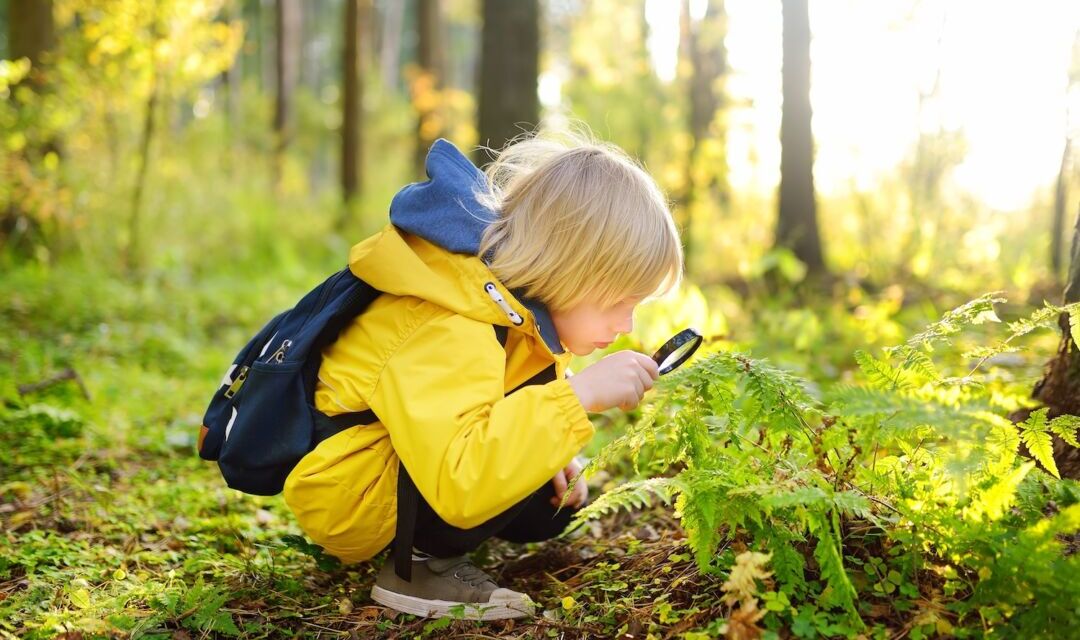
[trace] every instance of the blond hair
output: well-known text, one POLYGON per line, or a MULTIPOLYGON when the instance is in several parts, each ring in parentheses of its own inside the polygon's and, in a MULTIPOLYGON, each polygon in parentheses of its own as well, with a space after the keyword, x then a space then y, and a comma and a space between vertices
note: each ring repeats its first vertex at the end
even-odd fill
POLYGON ((499 215, 483 234, 480 249, 494 275, 509 289, 522 289, 527 296, 541 301, 553 310, 566 310, 587 299, 608 308, 628 298, 644 298, 665 292, 678 285, 682 270, 682 246, 664 195, 649 174, 617 146, 593 139, 587 132, 544 132, 509 143, 485 169, 490 193, 480 195, 481 200, 499 215))

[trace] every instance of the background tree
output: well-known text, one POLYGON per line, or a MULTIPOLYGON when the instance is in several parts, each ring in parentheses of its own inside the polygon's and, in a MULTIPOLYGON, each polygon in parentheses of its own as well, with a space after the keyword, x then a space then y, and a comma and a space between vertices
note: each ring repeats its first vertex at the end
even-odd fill
POLYGON ((478 127, 480 144, 496 150, 525 129, 532 129, 539 121, 539 101, 537 91, 540 37, 538 0, 484 0, 479 93, 479 108, 478 127))
POLYGON ((361 111, 362 100, 361 53, 361 23, 369 14, 367 5, 369 0, 345 0, 345 20, 342 69, 343 75, 341 158, 341 178, 342 196, 346 207, 358 193, 362 180, 361 142, 362 138, 361 111))
POLYGON ((28 58, 33 68, 28 80, 39 87, 47 84, 47 73, 43 63, 45 56, 56 44, 56 34, 52 0, 15 0, 8 3, 8 36, 9 54, 12 59, 28 58))
MULTIPOLYGON (((1073 169, 1073 156, 1074 114, 1066 101, 1064 146, 1055 189, 1051 227, 1051 271, 1055 279, 1060 274, 1063 266, 1062 262, 1065 216, 1068 198, 1068 187, 1073 169)), ((1080 90, 1080 30, 1076 31, 1074 38, 1066 94, 1067 96, 1080 90)))
POLYGON ((783 99, 781 127, 781 176, 779 198, 779 211, 775 240, 776 246, 789 248, 807 267, 811 274, 823 274, 825 270, 816 212, 816 201, 813 178, 813 138, 811 124, 810 83, 810 34, 808 0, 782 0, 783 26, 783 61, 782 65, 783 99))
MULTIPOLYGON (((45 64, 46 54, 56 46, 56 34, 52 0, 16 0, 8 3, 7 23, 8 29, 8 55, 12 60, 27 59, 30 64, 30 71, 24 81, 36 90, 45 91, 48 85, 48 69, 45 64)), ((33 225, 32 218, 24 211, 17 200, 12 197, 0 213, 0 241, 11 237, 20 226, 25 228, 33 225)), ((37 145, 27 145, 21 152, 21 163, 33 162, 49 151, 59 153, 60 143, 58 137, 50 136, 49 140, 37 145)), ((15 175, 15 167, 11 166, 7 175, 15 175)), ((16 161, 13 156, 10 163, 14 165, 16 161)), ((9 93, 14 97, 14 90, 9 93)))
POLYGON ((683 233, 687 273, 693 273, 698 242, 695 221, 699 221, 707 211, 702 198, 725 208, 729 200, 726 182, 726 137, 716 114, 724 107, 722 85, 727 64, 724 40, 726 33, 726 15, 723 0, 708 0, 703 16, 696 20, 692 18, 690 0, 683 0, 680 18, 680 51, 689 75, 686 79, 688 102, 687 125, 689 136, 689 147, 685 164, 686 174, 682 191, 679 197, 679 208, 683 213, 683 233))
POLYGON ((417 63, 410 82, 413 105, 417 115, 416 130, 416 145, 414 163, 417 176, 422 176, 427 152, 430 146, 443 130, 442 118, 438 111, 441 100, 441 90, 445 72, 443 27, 439 0, 419 0, 417 7, 417 63))
MULTIPOLYGON (((1034 388, 1033 397, 1048 407, 1047 418, 1051 419, 1064 414, 1080 416, 1080 335, 1080 323, 1075 315, 1063 314, 1058 319, 1062 335, 1057 354, 1047 365, 1043 377, 1034 388)), ((1078 212, 1072 239, 1071 258, 1063 298, 1064 304, 1080 302, 1080 210, 1078 212)), ((1062 477, 1080 479, 1080 450, 1069 446, 1060 438, 1054 436, 1054 458, 1062 477)), ((1025 420, 1031 412, 1030 408, 1013 413, 1014 421, 1025 420)))
POLYGON ((301 3, 297 0, 276 0, 276 31, 275 104, 273 126, 275 141, 272 162, 272 183, 276 189, 281 189, 284 157, 293 133, 293 99, 298 77, 299 57, 299 43, 301 23, 301 3))

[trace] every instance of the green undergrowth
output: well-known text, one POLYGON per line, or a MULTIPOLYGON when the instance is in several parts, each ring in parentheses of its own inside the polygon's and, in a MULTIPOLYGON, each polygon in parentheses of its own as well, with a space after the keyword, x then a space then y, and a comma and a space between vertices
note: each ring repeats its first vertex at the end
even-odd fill
MULTIPOLYGON (((308 255, 263 256, 259 262, 217 269, 149 271, 135 285, 87 264, 11 268, 0 282, 0 578, 0 637, 563 637, 705 638, 740 633, 785 637, 1019 634, 1030 636, 1076 616, 1076 485, 1053 477, 1044 446, 1049 433, 1067 434, 1067 424, 1036 414, 1018 429, 1001 417, 1025 402, 1031 378, 1054 349, 1048 330, 1012 339, 997 355, 973 350, 1007 340, 1010 333, 951 330, 989 316, 989 297, 918 337, 927 305, 904 308, 886 296, 846 299, 796 309, 765 303, 739 317, 710 292, 708 304, 726 312, 731 335, 715 338, 702 358, 665 380, 640 411, 596 415, 599 435, 586 453, 593 456, 591 520, 566 538, 537 545, 486 544, 475 558, 507 586, 529 592, 541 607, 532 621, 489 623, 416 619, 376 606, 367 595, 381 560, 345 567, 303 538, 280 498, 249 497, 227 489, 214 467, 192 454, 196 425, 224 366, 260 324, 340 266, 341 247, 326 246, 308 255), (742 352, 773 353, 778 365, 742 352), (1033 346, 1031 353, 1005 353, 1015 346, 1033 346)), ((638 330, 652 342, 670 328, 646 316, 638 330)), ((1048 310, 1033 324, 1048 327, 1056 310, 1048 310)))
POLYGON ((1057 326, 1059 315, 1069 314, 1073 327, 1080 325, 1080 304, 1063 309, 1049 305, 1008 325, 1004 332, 983 332, 980 346, 965 350, 955 344, 963 331, 998 320, 993 307, 1002 299, 987 294, 953 310, 902 343, 873 354, 859 349, 852 354, 861 374, 849 381, 814 385, 747 353, 718 349, 664 380, 639 419, 591 462, 598 469, 628 452, 641 475, 607 492, 579 514, 579 521, 656 501, 674 505, 701 572, 729 576, 727 634, 741 624, 742 633, 889 637, 900 627, 913 637, 1051 637, 1080 623, 1080 555, 1080 489, 1073 480, 1062 481, 1053 454, 1052 437, 1076 448, 1080 418, 1066 415, 1048 421, 1045 408, 1016 425, 1004 416, 1026 403, 1033 381, 988 363, 1019 351, 1029 333, 1057 326))

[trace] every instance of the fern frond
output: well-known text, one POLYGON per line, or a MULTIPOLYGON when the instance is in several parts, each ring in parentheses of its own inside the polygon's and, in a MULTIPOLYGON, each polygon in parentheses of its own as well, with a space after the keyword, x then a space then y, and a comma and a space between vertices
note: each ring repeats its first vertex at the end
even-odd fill
POLYGON ((864 375, 873 387, 887 390, 912 388, 913 383, 903 370, 897 369, 886 362, 875 358, 867 352, 860 350, 855 350, 854 357, 864 375))
POLYGON ((977 360, 986 360, 998 355, 1008 353, 1014 353, 1022 351, 1020 347, 1008 345, 1004 342, 1000 342, 994 345, 988 346, 983 345, 974 347, 960 355, 962 359, 968 360, 972 359, 977 360))
POLYGON ((1077 437, 1077 429, 1080 428, 1080 416, 1066 414, 1057 417, 1050 421, 1048 425, 1049 430, 1068 444, 1074 447, 1080 448, 1080 442, 1077 437))
POLYGON ((856 596, 856 591, 843 566, 843 557, 840 540, 838 516, 834 513, 816 514, 811 523, 811 532, 819 538, 814 550, 814 556, 818 563, 821 577, 830 588, 828 596, 824 598, 829 604, 841 606, 848 613, 851 620, 861 623, 861 619, 858 614, 854 604, 856 596))
POLYGON ((602 517, 623 510, 642 509, 651 505, 654 498, 658 498, 665 504, 670 504, 674 496, 681 492, 683 488, 679 478, 658 477, 627 482, 610 491, 604 493, 576 513, 571 528, 576 528, 588 520, 602 517))
POLYGON ((927 381, 937 381, 941 377, 931 358, 925 352, 913 349, 905 346, 903 353, 904 359, 898 367, 902 369, 917 374, 927 381))
POLYGON ((803 486, 791 491, 772 493, 763 497, 761 503, 768 508, 777 509, 797 506, 818 507, 828 503, 829 496, 825 491, 817 487, 803 486))
POLYGON ((629 451, 636 471, 639 452, 647 443, 655 441, 657 432, 667 427, 667 420, 674 398, 672 394, 657 394, 652 401, 644 406, 641 417, 627 428, 625 433, 606 445, 589 462, 583 471, 585 477, 591 477, 596 471, 610 465, 623 451, 629 451))
POLYGON ((986 321, 998 321, 994 311, 994 304, 1005 302, 1005 298, 999 296, 999 292, 985 294, 958 307, 944 314, 941 319, 929 325, 921 332, 908 339, 905 343, 906 347, 932 350, 935 343, 961 331, 964 326, 980 324, 986 321))
POLYGON ((832 494, 831 501, 833 504, 841 513, 854 515, 859 517, 866 518, 871 515, 870 503, 868 499, 862 495, 851 491, 843 491, 832 494))
POLYGON ((1067 313, 1072 305, 1068 307, 1060 307, 1044 301, 1044 307, 1034 312, 1031 316, 1012 322, 1007 325, 1010 335, 1006 340, 1007 342, 1041 328, 1047 328, 1055 325, 1059 316, 1063 313, 1067 313))
POLYGON ((1011 505, 1016 496, 1017 488, 1026 475, 1034 466, 1034 462, 1029 461, 1014 469, 989 487, 977 494, 975 500, 963 511, 969 519, 978 520, 985 516, 991 521, 999 519, 1011 505))
POLYGON ((1053 455, 1052 439, 1049 433, 1046 418, 1048 409, 1044 407, 1032 412, 1028 418, 1020 426, 1022 440, 1034 458, 1054 476, 1060 478, 1053 455))

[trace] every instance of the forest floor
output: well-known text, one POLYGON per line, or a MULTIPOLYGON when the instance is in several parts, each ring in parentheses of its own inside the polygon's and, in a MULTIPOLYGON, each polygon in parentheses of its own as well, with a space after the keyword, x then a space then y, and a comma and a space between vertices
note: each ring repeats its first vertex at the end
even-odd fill
MULTIPOLYGON (((607 515, 555 540, 525 546, 490 540, 473 557, 502 585, 529 593, 538 604, 537 616, 526 620, 481 623, 449 618, 432 620, 396 613, 371 601, 370 588, 384 558, 344 567, 305 540, 281 498, 248 496, 226 488, 215 466, 194 455, 194 440, 203 409, 226 364, 255 327, 311 284, 312 273, 301 271, 241 282, 183 273, 149 275, 139 287, 89 271, 23 268, 4 275, 0 296, 0 414, 0 638, 144 637, 181 639, 214 637, 405 638, 751 638, 853 635, 807 607, 792 611, 792 628, 771 628, 770 618, 741 620, 723 600, 725 575, 701 574, 670 506, 607 515)), ((861 617, 875 626, 866 637, 904 637, 918 621, 899 619, 892 608, 869 601, 859 603, 861 617)), ((592 496, 613 488, 628 469, 602 471, 590 480, 592 496)), ((890 319, 867 318, 880 342, 896 338, 890 319)), ((615 435, 607 424, 585 455, 590 455, 615 435)), ((736 553, 744 550, 736 538, 723 544, 736 553)), ((824 352, 808 342, 805 353, 824 352)), ((799 327, 813 326, 798 315, 799 327)), ((793 334, 781 325, 784 341, 793 334)))
MULTIPOLYGON (((344 567, 306 543, 282 499, 249 496, 227 489, 215 466, 194 455, 194 436, 210 390, 251 327, 288 302, 289 294, 225 281, 204 282, 195 290, 183 276, 164 276, 137 286, 82 271, 61 274, 29 268, 6 275, 0 294, 9 303, 0 309, 0 599, 0 637, 349 637, 372 638, 421 637, 673 637, 694 629, 716 629, 723 619, 718 576, 700 576, 668 507, 594 522, 561 539, 526 546, 491 540, 474 557, 503 585, 530 593, 538 605, 537 616, 529 621, 479 623, 453 619, 427 620, 391 611, 372 602, 369 589, 384 558, 344 567)), ((594 496, 606 482, 600 474, 591 483, 594 496)), ((310 274, 297 273, 292 288, 310 280, 310 274)))

